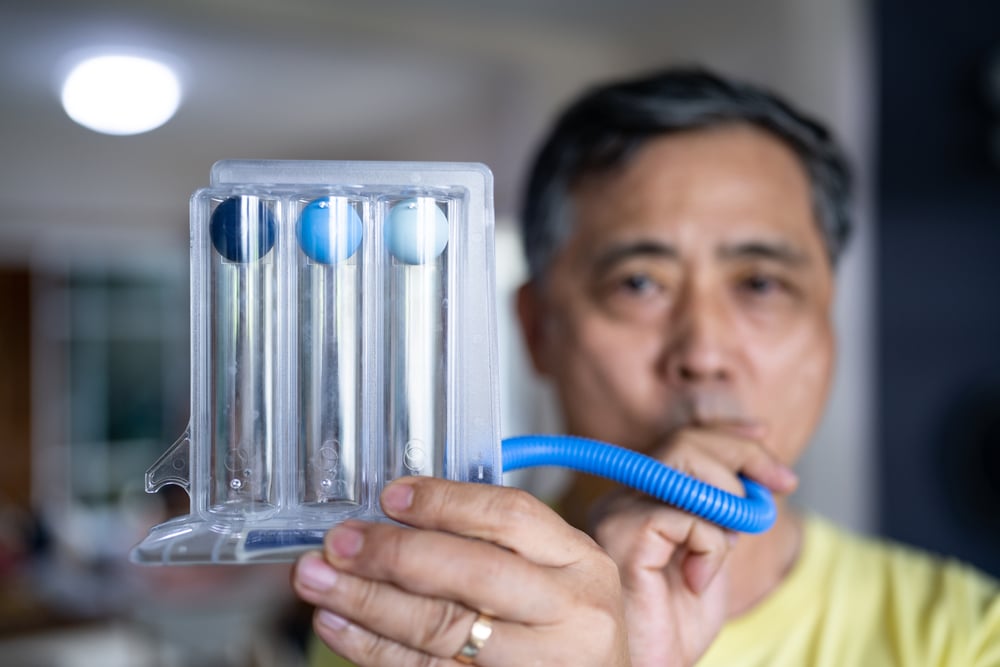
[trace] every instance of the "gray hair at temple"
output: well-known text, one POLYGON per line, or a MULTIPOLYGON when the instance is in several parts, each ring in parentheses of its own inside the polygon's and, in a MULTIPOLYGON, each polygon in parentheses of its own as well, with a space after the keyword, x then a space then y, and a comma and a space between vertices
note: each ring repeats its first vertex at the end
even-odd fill
POLYGON ((572 232, 572 217, 569 210, 570 192, 583 176, 609 172, 624 165, 646 141, 671 133, 742 122, 758 126, 785 142, 798 155, 809 177, 816 219, 832 266, 836 265, 850 235, 852 224, 850 215, 851 177, 849 164, 832 134, 823 124, 799 111, 773 93, 753 84, 730 80, 700 68, 676 68, 633 79, 614 82, 590 89, 561 113, 537 153, 525 187, 521 212, 522 237, 531 280, 542 279, 551 261, 572 232))

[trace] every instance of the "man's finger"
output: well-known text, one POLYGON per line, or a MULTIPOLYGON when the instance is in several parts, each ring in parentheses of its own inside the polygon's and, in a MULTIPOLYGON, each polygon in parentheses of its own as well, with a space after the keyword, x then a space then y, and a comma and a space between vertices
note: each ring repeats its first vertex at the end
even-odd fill
MULTIPOLYGON (((366 523, 350 521, 331 529, 325 541, 325 557, 337 570, 372 581, 388 583, 410 594, 460 602, 470 608, 513 621, 528 623, 547 623, 558 615, 559 605, 565 602, 559 573, 531 562, 510 551, 486 542, 437 531, 417 530, 385 523, 366 523)), ((381 603, 386 604, 387 596, 381 596, 381 603)))
POLYGON ((706 456, 721 463, 732 472, 742 474, 762 484, 776 493, 788 494, 794 491, 798 483, 797 475, 756 441, 736 436, 724 429, 702 428, 692 428, 681 432, 656 456, 667 465, 672 465, 671 461, 683 461, 706 456))
POLYGON ((427 477, 407 477, 396 480, 386 488, 382 495, 382 508, 391 518, 415 527, 447 532, 487 541, 515 552, 538 564, 554 567, 566 566, 588 556, 596 546, 589 537, 565 523, 556 512, 526 492, 514 488, 457 482, 427 477))

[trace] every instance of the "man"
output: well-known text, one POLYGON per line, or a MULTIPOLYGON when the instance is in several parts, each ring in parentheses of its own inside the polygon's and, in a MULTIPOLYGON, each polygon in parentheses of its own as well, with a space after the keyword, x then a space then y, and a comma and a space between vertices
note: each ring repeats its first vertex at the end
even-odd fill
POLYGON ((305 555, 296 568, 293 582, 301 598, 317 606, 316 633, 333 650, 362 665, 634 665, 1000 665, 1000 604, 995 583, 967 569, 896 547, 849 537, 817 518, 797 515, 784 500, 798 483, 791 468, 810 439, 825 402, 835 354, 831 311, 834 265, 848 236, 847 171, 839 150, 823 128, 764 91, 696 70, 677 70, 594 89, 571 106, 556 123, 532 170, 522 218, 531 279, 519 292, 518 311, 535 368, 554 382, 569 433, 605 440, 649 453, 676 468, 738 494, 743 474, 774 491, 780 512, 774 528, 759 536, 737 536, 682 512, 590 478, 577 478, 559 506, 569 522, 592 534, 593 540, 522 491, 418 478, 398 480, 383 492, 383 509, 417 530, 349 522, 330 531, 322 554, 305 555))

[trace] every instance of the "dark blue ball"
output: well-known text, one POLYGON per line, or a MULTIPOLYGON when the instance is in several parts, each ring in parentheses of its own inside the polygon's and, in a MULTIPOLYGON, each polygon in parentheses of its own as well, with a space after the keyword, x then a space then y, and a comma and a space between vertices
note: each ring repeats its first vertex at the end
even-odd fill
POLYGON ((211 216, 210 223, 210 236, 214 247, 223 257, 232 262, 247 263, 264 257, 273 247, 276 239, 276 222, 272 212, 265 202, 256 197, 248 196, 235 196, 226 199, 216 207, 211 216))

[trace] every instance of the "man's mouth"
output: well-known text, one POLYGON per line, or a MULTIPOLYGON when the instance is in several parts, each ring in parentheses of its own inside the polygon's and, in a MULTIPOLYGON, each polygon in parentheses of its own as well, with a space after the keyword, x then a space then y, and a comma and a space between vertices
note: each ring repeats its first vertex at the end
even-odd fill
POLYGON ((671 431, 687 427, 698 427, 724 430, 746 437, 761 437, 764 426, 762 421, 754 417, 741 401, 729 392, 711 391, 695 391, 673 397, 669 411, 668 424, 671 431))

